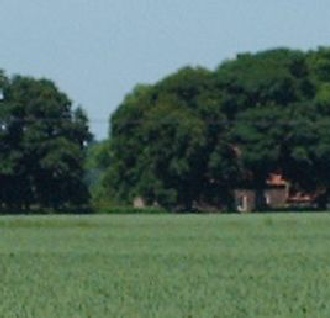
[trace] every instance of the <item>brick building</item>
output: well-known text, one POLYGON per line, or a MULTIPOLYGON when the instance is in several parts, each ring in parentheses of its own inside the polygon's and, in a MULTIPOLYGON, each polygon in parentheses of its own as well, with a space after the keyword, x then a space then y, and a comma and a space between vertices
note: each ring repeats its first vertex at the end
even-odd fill
MULTIPOLYGON (((266 186, 262 191, 261 196, 263 200, 263 205, 268 208, 272 209, 285 207, 286 204, 289 199, 289 183, 283 179, 282 175, 278 173, 272 173, 267 181, 266 186)), ((234 192, 236 208, 238 212, 247 213, 256 210, 258 196, 257 194, 257 190, 253 189, 236 189, 234 192)))

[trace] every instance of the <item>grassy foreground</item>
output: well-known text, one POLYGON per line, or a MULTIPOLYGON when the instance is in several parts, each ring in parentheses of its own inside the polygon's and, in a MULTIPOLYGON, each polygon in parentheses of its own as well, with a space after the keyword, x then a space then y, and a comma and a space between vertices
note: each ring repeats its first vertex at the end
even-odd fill
POLYGON ((330 317, 330 214, 283 214, 279 215, 168 215, 112 216, 21 216, 0 218, 0 266, 1 280, 0 317, 14 317, 144 317, 296 317, 330 317))

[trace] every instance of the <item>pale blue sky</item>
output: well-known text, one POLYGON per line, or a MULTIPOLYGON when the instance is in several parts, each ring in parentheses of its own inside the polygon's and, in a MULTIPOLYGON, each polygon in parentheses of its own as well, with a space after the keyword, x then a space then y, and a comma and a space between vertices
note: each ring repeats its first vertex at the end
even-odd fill
POLYGON ((283 46, 305 50, 330 45, 330 0, 324 0, 28 0, 0 0, 0 68, 4 69, 8 75, 18 74, 50 78, 74 101, 75 105, 81 104, 87 111, 91 122, 92 130, 98 140, 107 137, 108 117, 137 83, 153 83, 185 65, 200 65, 212 69, 225 59, 232 58, 239 52, 254 52, 274 47, 283 46))

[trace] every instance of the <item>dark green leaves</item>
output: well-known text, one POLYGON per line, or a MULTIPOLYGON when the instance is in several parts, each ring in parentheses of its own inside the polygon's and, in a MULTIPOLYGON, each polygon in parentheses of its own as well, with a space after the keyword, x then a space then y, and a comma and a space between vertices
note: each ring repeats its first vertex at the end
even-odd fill
POLYGON ((83 203, 88 199, 87 190, 83 183, 84 172, 83 167, 85 153, 84 144, 92 138, 88 128, 87 118, 82 108, 72 111, 71 102, 67 96, 59 91, 53 82, 45 79, 38 80, 26 77, 15 76, 13 79, 6 78, 4 89, 4 98, 1 102, 0 120, 3 128, 0 133, 1 148, 0 161, 0 176, 2 188, 0 200, 2 205, 19 208, 24 205, 27 209, 31 204, 58 208, 71 203, 83 203), (14 198, 11 194, 16 193, 14 198))
POLYGON ((270 173, 278 171, 301 191, 319 191, 330 186, 330 143, 329 132, 330 98, 329 77, 330 54, 327 48, 305 53, 300 51, 281 48, 252 54, 239 54, 236 59, 223 62, 214 72, 201 68, 186 67, 154 84, 147 86, 138 85, 125 99, 111 118, 111 142, 107 152, 112 154, 103 184, 105 191, 111 192, 119 202, 131 202, 135 196, 143 197, 149 203, 156 202, 165 205, 175 205, 191 208, 194 203, 216 203, 220 206, 226 205, 230 199, 230 192, 236 187, 248 186, 263 188, 270 173))

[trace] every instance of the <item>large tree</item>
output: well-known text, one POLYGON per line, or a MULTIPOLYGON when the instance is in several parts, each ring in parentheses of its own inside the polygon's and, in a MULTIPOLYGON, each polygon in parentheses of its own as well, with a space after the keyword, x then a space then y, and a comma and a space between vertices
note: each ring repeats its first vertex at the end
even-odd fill
POLYGON ((174 74, 162 80, 153 86, 139 86, 130 94, 126 98, 111 118, 111 140, 109 144, 110 166, 103 179, 103 185, 121 202, 131 202, 135 196, 142 196, 149 203, 156 202, 165 206, 181 206, 185 209, 192 209, 194 201, 198 202, 209 200, 219 203, 219 197, 228 195, 227 187, 237 177, 239 168, 236 164, 236 152, 227 142, 227 134, 225 117, 221 112, 221 97, 216 90, 214 74, 206 69, 186 67, 174 74))
MULTIPOLYGON (((317 193, 330 187, 327 178, 329 161, 326 157, 330 145, 326 130, 328 126, 330 110, 330 101, 329 96, 326 58, 330 61, 328 54, 323 50, 304 54, 300 52, 284 50, 273 50, 238 59, 236 63, 225 65, 226 77, 235 73, 235 82, 239 82, 239 93, 232 97, 241 108, 235 115, 235 119, 231 133, 233 142, 241 149, 243 162, 248 174, 251 186, 262 189, 265 185, 270 172, 280 171, 291 183, 297 190, 317 193), (256 99, 251 99, 251 91, 255 93, 256 99), (229 72, 230 67, 235 71, 229 72)), ((220 69, 219 74, 224 71, 220 69)))
POLYGON ((92 138, 88 128, 87 118, 82 108, 72 109, 72 103, 64 93, 60 92, 52 81, 44 79, 36 79, 28 77, 16 76, 12 78, 6 78, 3 84, 3 99, 1 103, 1 138, 0 176, 3 181, 2 185, 1 199, 2 205, 29 208, 31 204, 37 204, 46 207, 60 208, 67 204, 85 203, 88 198, 87 190, 83 182, 83 165, 85 153, 85 143, 92 138))

